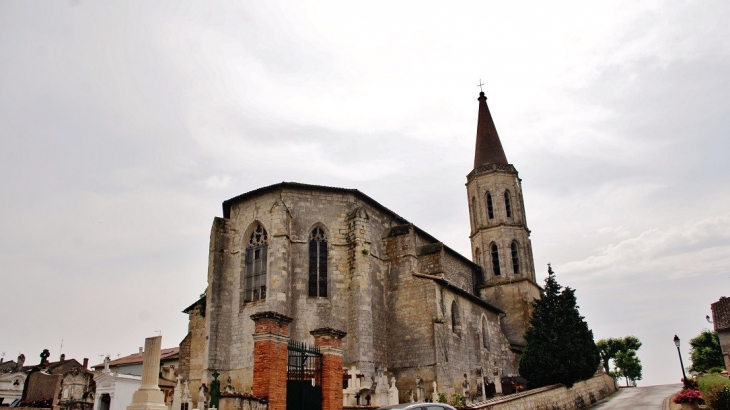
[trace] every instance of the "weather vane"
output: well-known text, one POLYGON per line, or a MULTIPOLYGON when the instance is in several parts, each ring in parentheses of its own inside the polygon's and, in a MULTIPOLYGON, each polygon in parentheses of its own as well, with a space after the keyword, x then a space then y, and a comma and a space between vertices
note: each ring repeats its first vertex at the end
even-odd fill
POLYGON ((482 86, 484 85, 481 80, 480 78, 478 87, 480 87, 480 91, 483 92, 482 86))

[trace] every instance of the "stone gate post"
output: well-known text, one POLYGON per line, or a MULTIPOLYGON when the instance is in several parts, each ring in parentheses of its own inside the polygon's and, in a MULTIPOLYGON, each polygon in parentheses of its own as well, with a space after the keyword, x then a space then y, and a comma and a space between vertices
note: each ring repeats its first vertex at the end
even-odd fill
POLYGON ((319 328, 309 332, 315 337, 315 346, 318 347, 322 355, 322 410, 336 410, 342 408, 343 398, 342 372, 343 366, 343 361, 342 338, 347 335, 345 332, 329 328, 319 328))
POLYGON ((293 318, 269 311, 252 314, 251 318, 255 323, 255 331, 253 335, 254 343, 253 395, 268 399, 268 410, 286 410, 286 392, 288 355, 287 348, 289 337, 289 325, 293 318))

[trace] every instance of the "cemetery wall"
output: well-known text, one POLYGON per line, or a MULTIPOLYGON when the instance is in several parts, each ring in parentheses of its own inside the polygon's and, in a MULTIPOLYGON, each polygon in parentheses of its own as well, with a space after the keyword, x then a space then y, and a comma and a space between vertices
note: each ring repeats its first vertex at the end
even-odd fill
POLYGON ((554 409, 567 410, 576 410, 586 408, 614 393, 617 389, 614 379, 606 374, 602 373, 588 380, 576 383, 571 389, 561 385, 555 385, 502 397, 483 403, 473 404, 467 408, 473 409, 500 410, 521 410, 525 409, 540 410, 550 410, 554 409))

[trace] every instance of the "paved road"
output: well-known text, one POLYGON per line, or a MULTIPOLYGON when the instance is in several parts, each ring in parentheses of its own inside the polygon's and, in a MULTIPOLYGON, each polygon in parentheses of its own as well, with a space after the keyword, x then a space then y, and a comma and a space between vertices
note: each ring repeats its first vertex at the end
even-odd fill
POLYGON ((632 388, 623 388, 609 400, 592 408, 592 409, 617 410, 634 410, 638 409, 655 410, 660 410, 664 409, 663 404, 666 399, 680 390, 683 385, 679 384, 662 385, 632 388))

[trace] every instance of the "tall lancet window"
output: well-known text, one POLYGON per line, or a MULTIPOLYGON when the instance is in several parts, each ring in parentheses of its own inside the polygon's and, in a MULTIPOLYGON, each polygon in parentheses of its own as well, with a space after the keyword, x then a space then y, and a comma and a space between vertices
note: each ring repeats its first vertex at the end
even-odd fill
POLYGON ((484 348, 488 349, 490 348, 489 337, 488 324, 487 320, 485 316, 482 316, 482 322, 481 327, 482 327, 481 331, 482 335, 482 344, 484 348))
POLYGON ((459 309, 457 304, 456 301, 453 301, 451 307, 452 330, 455 334, 460 335, 461 335, 461 325, 459 309))
POLYGON ((493 208, 492 197, 490 193, 487 193, 486 197, 487 205, 488 217, 489 219, 493 219, 494 217, 494 210, 493 208))
POLYGON ((520 274, 519 265, 519 252, 518 246, 516 242, 512 242, 511 247, 511 256, 513 269, 513 273, 516 274, 520 274))
POLYGON ((493 273, 496 276, 501 275, 498 250, 496 243, 492 243, 491 248, 491 254, 493 273))
POLYGON ((505 191, 504 196, 506 215, 509 219, 512 217, 511 200, 509 191, 505 191))
POLYGON ((268 240, 267 233, 261 225, 257 224, 249 239, 246 249, 245 260, 244 295, 244 302, 250 302, 265 299, 266 295, 267 250, 268 240))
POLYGON ((327 297, 327 240, 324 232, 320 227, 316 227, 311 231, 309 239, 309 296, 318 297, 327 297))

